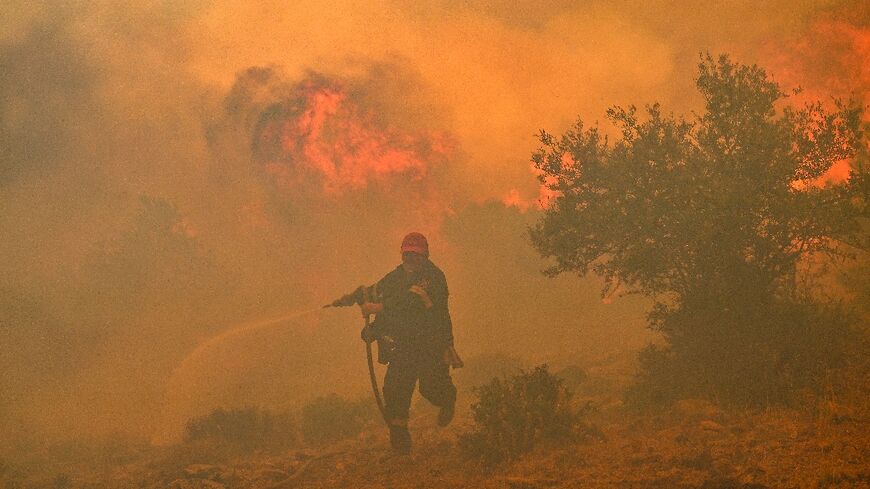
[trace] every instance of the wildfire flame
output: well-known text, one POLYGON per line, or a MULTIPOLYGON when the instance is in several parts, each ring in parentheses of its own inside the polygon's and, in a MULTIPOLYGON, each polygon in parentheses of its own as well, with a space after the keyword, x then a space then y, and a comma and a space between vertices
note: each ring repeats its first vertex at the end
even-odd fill
POLYGON ((261 162, 267 172, 286 188, 297 188, 307 182, 317 181, 326 195, 340 195, 348 191, 363 189, 373 185, 382 185, 393 179, 416 182, 426 179, 430 174, 432 166, 445 164, 452 155, 454 146, 449 136, 442 132, 401 127, 386 119, 378 110, 359 103, 350 94, 348 87, 337 81, 309 79, 299 84, 288 99, 273 104, 262 112, 254 130, 253 147, 255 158, 261 162))
MULTIPOLYGON (((815 21, 808 30, 795 39, 770 43, 765 49, 765 64, 784 88, 801 86, 801 91, 791 97, 791 103, 798 104, 819 101, 828 102, 831 96, 840 97, 852 97, 866 107, 870 100, 870 27, 840 19, 825 18, 815 21)), ((853 163, 849 160, 839 160, 826 172, 814 180, 794 182, 793 187, 800 190, 808 188, 839 184, 849 179, 853 163)), ((870 113, 864 112, 864 122, 870 121, 870 113)))
MULTIPOLYGON (((502 199, 502 203, 508 207, 514 207, 525 213, 529 208, 537 209, 548 209, 552 204, 554 199, 559 196, 559 192, 550 188, 558 183, 556 177, 545 175, 543 171, 537 168, 533 162, 530 162, 529 167, 530 171, 540 182, 537 188, 537 195, 532 197, 527 198, 522 195, 518 189, 512 188, 502 199)), ((569 153, 564 153, 561 158, 563 168, 568 168, 579 173, 579 165, 569 153)))

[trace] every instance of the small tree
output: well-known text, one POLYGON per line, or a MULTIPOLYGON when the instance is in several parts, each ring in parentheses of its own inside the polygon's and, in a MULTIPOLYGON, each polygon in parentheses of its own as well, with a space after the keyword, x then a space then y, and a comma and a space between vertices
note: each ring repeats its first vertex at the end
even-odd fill
POLYGON ((548 274, 593 272, 604 278, 604 293, 640 293, 655 299, 648 324, 663 333, 669 348, 645 352, 644 365, 688 381, 672 395, 703 394, 754 402, 762 400, 751 391, 751 380, 758 371, 746 368, 746 359, 764 357, 762 364, 754 364, 771 383, 786 382, 792 388, 810 378, 823 362, 813 351, 819 344, 806 338, 822 338, 836 350, 833 329, 819 323, 824 313, 800 295, 796 279, 799 261, 810 254, 848 255, 847 250, 867 249, 867 235, 861 231, 860 218, 866 215, 866 174, 858 161, 846 183, 822 188, 811 184, 839 161, 854 159, 864 140, 860 130, 861 108, 837 102, 833 112, 816 103, 797 109, 781 104, 787 97, 760 67, 735 64, 725 55, 715 60, 708 55, 700 61, 697 85, 706 102, 706 110, 691 121, 664 115, 658 104, 648 107, 643 121, 635 107, 610 109, 606 115, 623 133, 615 143, 579 121, 560 138, 541 132, 542 148, 532 156, 543 182, 557 195, 531 233, 532 243, 543 256, 556 259, 548 274), (814 367, 806 372, 804 360, 814 367))

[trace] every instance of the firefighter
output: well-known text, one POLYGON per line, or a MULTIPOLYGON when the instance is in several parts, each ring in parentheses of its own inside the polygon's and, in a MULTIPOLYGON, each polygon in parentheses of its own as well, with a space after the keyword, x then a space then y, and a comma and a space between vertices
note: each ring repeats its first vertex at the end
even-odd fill
POLYGON ((393 454, 410 454, 411 439, 408 427, 409 412, 412 395, 418 381, 421 395, 439 408, 438 425, 444 427, 453 419, 457 392, 450 375, 449 368, 462 366, 453 344, 452 324, 448 308, 448 288, 444 273, 429 259, 428 243, 424 235, 414 232, 406 235, 401 244, 402 263, 376 284, 377 298, 370 302, 363 302, 360 306, 364 316, 377 315, 372 327, 373 334, 367 341, 378 339, 380 360, 388 365, 383 387, 383 395, 393 454))

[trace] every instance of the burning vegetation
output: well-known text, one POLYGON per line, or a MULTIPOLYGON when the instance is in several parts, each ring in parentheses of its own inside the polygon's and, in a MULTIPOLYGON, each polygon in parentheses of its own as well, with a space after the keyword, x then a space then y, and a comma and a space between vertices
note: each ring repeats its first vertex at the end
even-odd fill
POLYGON ((359 104, 350 95, 351 89, 317 75, 311 75, 293 88, 287 100, 270 105, 260 114, 253 131, 252 148, 255 159, 284 186, 291 190, 300 186, 299 180, 312 179, 321 184, 325 194, 336 194, 386 183, 392 180, 419 182, 427 177, 431 166, 444 165, 452 155, 444 134, 426 134, 398 128, 382 118, 380 114, 359 104))
MULTIPOLYGON (((287 192, 303 192, 313 187, 330 197, 338 197, 349 192, 368 190, 386 192, 398 186, 424 191, 432 186, 433 178, 457 156, 456 144, 450 134, 433 126, 425 108, 404 108, 398 113, 381 102, 389 88, 381 85, 387 82, 373 73, 363 79, 331 77, 318 73, 310 73, 301 80, 290 83, 272 68, 253 68, 240 75, 225 103, 228 113, 241 115, 251 135, 252 158, 287 192)), ((400 101, 391 101, 394 107, 400 101)))
MULTIPOLYGON (((642 2, 557 3, 536 14, 530 3, 503 8, 474 1, 356 9, 368 26, 373 10, 397 15, 379 34, 335 39, 323 27, 333 12, 296 9, 279 21, 212 1, 206 18, 194 6, 150 5, 125 12, 110 2, 49 9, 14 0, 9 15, 21 25, 0 36, 0 229, 0 489, 77 488, 479 487, 495 489, 545 487, 867 487, 870 482, 870 294, 868 187, 868 7, 853 1, 788 4, 798 12, 762 23, 765 31, 724 46, 739 56, 703 56, 694 77, 697 95, 688 94, 689 49, 706 49, 719 34, 759 28, 741 7, 710 5, 712 22, 671 26, 673 11, 642 2), (397 242, 409 230, 423 231, 450 281, 450 305, 458 348, 468 360, 455 375, 459 401, 449 427, 428 403, 413 403, 407 428, 414 440, 412 459, 381 459, 391 443, 371 396, 358 333, 359 314, 316 307, 399 262, 397 242), (207 33, 235 22, 255 24, 282 55, 246 57, 207 33), (343 44, 359 46, 348 59, 320 58, 343 44), (601 103, 656 99, 664 103, 606 109, 601 103), (228 56, 215 75, 214 52, 228 56), (605 114, 607 123, 589 122, 589 114, 605 114), (565 126, 579 112, 585 120, 565 126)), ((269 18, 286 7, 261 8, 269 18)))
MULTIPOLYGON (((658 104, 648 107, 644 116, 635 109, 612 108, 607 114, 623 135, 614 142, 579 122, 559 138, 541 132, 542 148, 532 157, 550 197, 547 207, 530 214, 532 246, 555 262, 548 274, 593 272, 604 278, 604 299, 632 293, 648 296, 648 325, 660 334, 660 341, 641 351, 637 367, 625 356, 569 355, 570 363, 553 375, 545 365, 527 371, 513 356, 485 355, 470 359, 460 396, 464 422, 451 431, 434 431, 432 413, 417 414, 410 424, 427 459, 417 468, 373 461, 368 445, 386 445, 384 431, 370 401, 329 394, 292 408, 221 407, 187 420, 183 441, 158 449, 138 441, 96 440, 83 445, 56 447, 49 458, 11 456, 0 474, 11 488, 22 482, 76 488, 100 480, 121 486, 135 482, 146 487, 346 487, 374 478, 407 488, 433 472, 475 487, 570 487, 575 477, 599 486, 767 487, 813 485, 832 487, 867 483, 866 456, 852 450, 868 442, 865 430, 852 431, 867 417, 867 339, 860 307, 825 302, 815 286, 832 277, 806 265, 856 259, 866 252, 866 180, 862 107, 840 103, 831 111, 818 104, 781 109, 782 91, 759 67, 742 65, 724 57, 701 60, 697 83, 707 110, 690 121, 664 115, 658 104), (826 449, 811 465, 790 467, 767 458, 771 436, 788 435, 778 446, 793 458, 807 457, 819 439, 826 449), (850 163, 850 177, 836 185, 794 185, 817 180, 841 160, 850 163), (121 443, 122 458, 105 459, 101 474, 85 468, 84 460, 121 443), (51 475, 33 468, 53 457, 66 471, 51 475), (837 465, 844 456, 858 462, 837 465)), ((422 189, 450 154, 432 133, 398 129, 379 119, 352 95, 353 85, 315 76, 267 92, 270 70, 249 70, 227 98, 227 111, 249 120, 252 160, 281 193, 314 192, 328 199, 342 199, 347 192, 380 191, 399 180, 422 189)), ((170 215, 162 230, 183 243, 195 237, 165 203, 144 201, 170 215)), ((198 359, 212 344, 280 323, 285 317, 229 330, 193 350, 198 359)), ((464 232, 448 222, 447 235, 464 232)), ((173 387, 180 393, 194 378, 173 387)), ((493 256, 481 256, 485 268, 493 256)))
POLYGON ((652 346, 641 355, 642 381, 632 392, 634 399, 655 402, 702 396, 724 402, 762 405, 787 402, 805 388, 820 388, 826 371, 842 364, 861 319, 813 299, 806 276, 798 274, 799 264, 809 256, 846 259, 867 249, 865 161, 857 159, 867 142, 861 128, 862 106, 840 104, 830 113, 819 104, 775 110, 784 94, 762 69, 708 56, 701 61, 697 83, 707 109, 692 121, 666 116, 658 105, 649 106, 645 118, 634 109, 612 108, 607 115, 623 134, 614 144, 580 122, 560 138, 541 133, 542 149, 533 157, 557 197, 532 232, 532 242, 541 253, 556 260, 549 274, 594 272, 604 278, 603 297, 618 291, 643 294, 655 300, 648 317, 650 327, 663 333, 667 348, 652 346), (847 180, 833 187, 797 190, 793 183, 817 180, 840 161, 851 161, 854 168, 847 180))

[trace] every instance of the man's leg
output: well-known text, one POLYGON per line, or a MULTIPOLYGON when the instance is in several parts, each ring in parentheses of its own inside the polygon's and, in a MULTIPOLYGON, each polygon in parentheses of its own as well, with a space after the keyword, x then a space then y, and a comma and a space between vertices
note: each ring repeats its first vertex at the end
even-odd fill
POLYGON ((395 452, 405 454, 410 453, 411 445, 411 438, 408 429, 408 423, 410 404, 417 378, 415 370, 409 365, 403 365, 391 362, 385 375, 383 391, 386 411, 389 425, 391 446, 395 452))
POLYGON ((420 371, 420 392, 422 396, 428 400, 434 405, 440 408, 438 419, 439 426, 446 426, 452 421, 454 413, 457 390, 452 381, 449 371, 449 366, 441 362, 435 362, 420 371))

